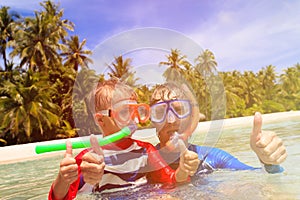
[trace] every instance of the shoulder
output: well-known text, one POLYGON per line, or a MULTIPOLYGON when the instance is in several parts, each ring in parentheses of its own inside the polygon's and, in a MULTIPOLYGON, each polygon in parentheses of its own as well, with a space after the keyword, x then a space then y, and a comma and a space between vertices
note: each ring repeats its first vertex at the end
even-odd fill
POLYGON ((156 150, 156 149, 153 144, 152 144, 148 142, 138 140, 132 139, 133 141, 137 143, 137 145, 145 148, 149 149, 153 150, 151 149, 155 150, 156 150))

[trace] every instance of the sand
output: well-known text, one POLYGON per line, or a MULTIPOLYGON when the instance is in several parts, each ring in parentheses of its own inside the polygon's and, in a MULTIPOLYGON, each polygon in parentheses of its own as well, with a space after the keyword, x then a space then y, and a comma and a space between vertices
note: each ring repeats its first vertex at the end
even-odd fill
MULTIPOLYGON (((12 163, 29 160, 38 159, 46 157, 49 157, 57 155, 63 155, 64 151, 55 152, 39 154, 35 154, 35 149, 36 145, 41 145, 57 143, 65 143, 65 139, 60 140, 48 141, 47 142, 31 143, 19 145, 15 145, 4 147, 0 147, 0 164, 5 164, 12 163)), ((253 123, 253 116, 245 117, 227 119, 214 121, 200 122, 195 132, 206 132, 213 129, 233 128, 237 128, 241 126, 246 127, 252 127, 253 123)), ((299 116, 300 118, 300 111, 291 111, 287 112, 284 112, 268 114, 263 114, 263 123, 270 123, 283 120, 287 120, 294 117, 299 116)), ((138 130, 133 136, 133 138, 151 142, 152 143, 157 143, 158 141, 156 136, 155 129, 147 129, 143 130, 138 130)), ((71 141, 80 141, 82 138, 72 138, 71 141)), ((75 154, 79 149, 74 152, 75 154)))

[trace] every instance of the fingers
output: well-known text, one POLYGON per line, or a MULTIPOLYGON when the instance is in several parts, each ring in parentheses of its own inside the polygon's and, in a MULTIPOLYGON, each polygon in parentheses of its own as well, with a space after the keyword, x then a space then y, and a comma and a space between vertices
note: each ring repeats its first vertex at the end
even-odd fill
POLYGON ((77 180, 78 172, 78 166, 75 159, 71 157, 68 156, 71 156, 66 153, 67 157, 66 157, 61 161, 60 166, 59 174, 60 176, 63 180, 65 182, 68 184, 70 184, 77 180))
POLYGON ((82 171, 82 174, 84 174, 92 176, 97 176, 97 174, 103 174, 104 168, 105 167, 104 163, 99 164, 89 163, 86 162, 84 163, 80 166, 82 171))
POLYGON ((84 162, 97 164, 101 164, 103 161, 103 156, 96 154, 92 152, 90 152, 86 153, 82 158, 83 163, 84 162))
POLYGON ((93 151, 94 152, 99 155, 102 155, 103 157, 103 152, 98 143, 97 137, 96 136, 92 134, 90 137, 90 141, 93 151))
POLYGON ((100 182, 101 180, 102 174, 101 177, 99 175, 101 174, 88 174, 82 173, 84 181, 84 182, 89 184, 94 185, 100 182))
POLYGON ((281 156, 276 160, 277 162, 275 163, 280 164, 286 160, 287 156, 286 149, 282 155, 281 153, 281 156))
POLYGON ((253 127, 251 138, 253 140, 259 140, 261 135, 262 121, 262 117, 260 113, 258 112, 256 112, 254 116, 253 127))
POLYGON ((264 134, 260 140, 256 143, 256 145, 261 152, 265 155, 270 155, 274 152, 281 146, 283 146, 283 142, 282 141, 279 137, 278 138, 274 132, 264 132, 264 134))
POLYGON ((269 162, 272 164, 277 164, 277 165, 281 163, 286 159, 287 155, 286 150, 284 146, 280 146, 276 151, 269 156, 269 162))
POLYGON ((70 140, 67 140, 66 143, 66 153, 65 151, 64 159, 61 161, 60 166, 59 174, 63 181, 69 184, 73 183, 76 179, 77 181, 78 171, 78 166, 75 159, 73 158, 72 153, 72 144, 70 140))
POLYGON ((285 147, 283 144, 282 140, 278 137, 274 136, 272 140, 268 143, 268 145, 263 148, 260 148, 260 159, 266 164, 279 164, 283 162, 286 159, 287 155, 285 147))
POLYGON ((93 185, 100 182, 102 179, 102 177, 104 173, 104 164, 101 170, 101 168, 98 168, 97 171, 95 167, 94 170, 89 170, 92 168, 86 168, 82 166, 80 167, 83 169, 82 172, 81 172, 85 182, 90 184, 93 185))
POLYGON ((83 177, 85 182, 93 185, 100 182, 104 173, 105 164, 104 161, 103 157, 103 153, 97 142, 95 135, 94 137, 91 137, 91 145, 94 146, 93 151, 91 152, 86 153, 82 158, 82 162, 80 166, 83 177), (97 152, 98 153, 93 153, 93 152, 97 152), (95 147, 95 151, 94 149, 95 147))
MULTIPOLYGON (((88 153, 84 155, 83 160, 80 166, 82 175, 83 175, 84 179, 85 182, 91 184, 95 184, 100 182, 104 173, 105 164, 104 164, 103 160, 99 160, 95 159, 95 157, 90 154, 92 153, 88 153)), ((97 155, 99 156, 98 153, 97 155)), ((102 155, 101 157, 103 158, 102 155)))
MULTIPOLYGON (((263 131, 261 137, 256 143, 256 147, 260 148, 264 148, 268 146, 273 140, 274 138, 278 138, 279 139, 274 132, 270 131, 263 131)), ((282 144, 282 141, 281 142, 282 144)))
POLYGON ((64 182, 69 183, 67 184, 72 184, 73 182, 77 180, 78 176, 78 168, 77 164, 75 164, 71 165, 61 166, 60 171, 60 175, 64 182))
POLYGON ((181 159, 182 161, 182 169, 189 174, 189 176, 195 175, 194 174, 197 170, 200 163, 200 159, 199 161, 198 156, 195 152, 189 151, 187 150, 184 155, 183 155, 181 159))
POLYGON ((199 160, 194 160, 192 161, 184 162, 184 170, 189 173, 190 176, 194 174, 198 168, 198 166, 200 162, 199 160))
POLYGON ((66 143, 66 150, 64 158, 65 156, 65 158, 68 157, 72 157, 72 144, 70 140, 67 140, 66 143))

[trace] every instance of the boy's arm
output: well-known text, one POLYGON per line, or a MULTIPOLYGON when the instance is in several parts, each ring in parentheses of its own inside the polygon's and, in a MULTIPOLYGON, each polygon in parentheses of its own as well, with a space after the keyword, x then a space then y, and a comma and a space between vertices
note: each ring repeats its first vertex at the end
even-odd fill
POLYGON ((60 164, 60 167, 59 172, 57 177, 54 181, 51 187, 49 194, 48 199, 70 199, 69 189, 71 184, 74 183, 76 184, 78 181, 79 168, 75 159, 72 155, 72 146, 71 142, 67 139, 66 145, 67 149, 64 157, 60 164))
POLYGON ((80 154, 77 155, 75 160, 72 156, 72 145, 70 141, 67 141, 67 148, 66 153, 64 158, 60 164, 59 174, 53 183, 48 197, 50 199, 71 199, 75 198, 78 190, 79 189, 80 177, 82 174, 84 181, 92 185, 99 182, 101 180, 104 170, 105 165, 103 159, 103 153, 101 149, 98 144, 96 137, 92 135, 90 138, 92 148, 83 150, 80 154), (93 154, 90 153, 86 154, 92 149, 93 154))
POLYGON ((179 182, 188 181, 189 179, 188 175, 186 175, 186 173, 180 169, 174 170, 170 167, 168 165, 163 159, 160 155, 158 151, 152 144, 136 140, 139 146, 145 147, 147 149, 148 157, 149 172, 147 174, 147 178, 150 183, 175 183, 179 182))

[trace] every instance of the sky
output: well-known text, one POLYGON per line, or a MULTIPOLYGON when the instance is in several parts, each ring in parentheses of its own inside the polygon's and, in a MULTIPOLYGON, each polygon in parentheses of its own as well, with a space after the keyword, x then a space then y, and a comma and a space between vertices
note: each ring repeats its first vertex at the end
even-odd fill
MULTIPOLYGON (((182 38, 181 42, 188 38, 203 49, 208 49, 214 53, 218 66, 218 71, 230 71, 237 70, 241 71, 250 70, 256 72, 269 65, 275 66, 277 72, 281 73, 283 69, 290 67, 300 62, 300 1, 294 0, 276 0, 272 1, 256 0, 245 1, 241 0, 156 0, 71 0, 55 0, 64 11, 64 18, 73 22, 75 26, 74 34, 78 35, 80 40, 87 39, 86 48, 94 50, 106 44, 111 38, 120 41, 126 32, 149 27, 159 28, 166 32, 171 31, 171 35, 178 35, 182 38)), ((166 53, 165 48, 161 51, 159 42, 154 44, 154 48, 150 49, 151 53, 130 48, 127 54, 136 54, 136 59, 133 64, 141 66, 141 71, 145 73, 146 68, 151 75, 155 72, 163 73, 164 69, 157 67, 153 70, 150 66, 165 58, 166 53)), ((21 1, 17 0, 0 0, 0 5, 10 6, 10 8, 24 16, 33 15, 33 10, 41 10, 40 1, 34 0, 21 1)), ((169 38, 160 38, 160 41, 165 44, 169 38)), ((135 33, 130 40, 131 44, 135 43, 135 33)), ((122 46, 116 43, 112 45, 122 46)), ((148 34, 149 39, 153 36, 148 34)))

